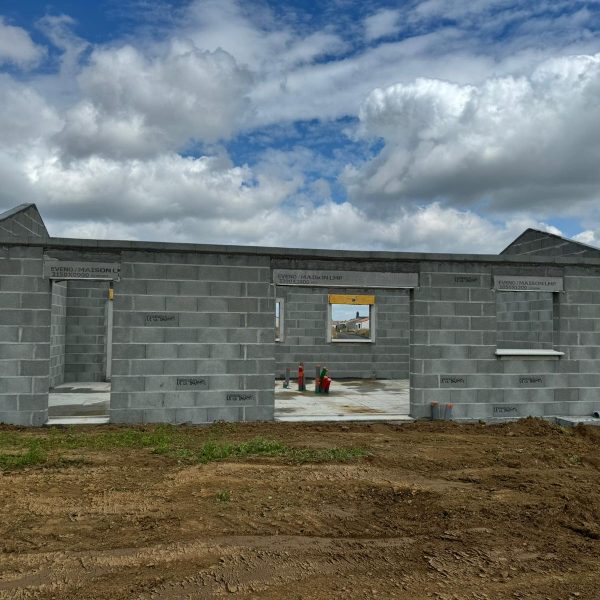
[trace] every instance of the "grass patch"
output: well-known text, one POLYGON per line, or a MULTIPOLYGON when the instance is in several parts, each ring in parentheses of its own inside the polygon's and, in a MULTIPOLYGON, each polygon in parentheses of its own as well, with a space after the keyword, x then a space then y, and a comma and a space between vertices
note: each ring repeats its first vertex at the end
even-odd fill
POLYGON ((276 440, 257 437, 242 442, 230 442, 223 439, 235 434, 235 429, 211 428, 201 429, 185 428, 168 425, 162 425, 146 429, 132 428, 104 431, 87 431, 74 428, 61 429, 53 428, 40 433, 9 431, 0 431, 0 470, 11 470, 38 465, 56 465, 81 464, 85 462, 83 457, 76 459, 63 456, 63 452, 74 451, 108 452, 126 449, 140 450, 147 449, 156 454, 167 456, 182 462, 204 464, 216 461, 257 457, 278 458, 287 462, 299 464, 306 463, 345 462, 358 459, 368 454, 365 450, 357 448, 328 448, 318 449, 290 447, 276 440))
POLYGON ((341 448, 319 449, 296 448, 287 446, 277 441, 258 437, 239 443, 230 443, 209 441, 204 443, 196 452, 187 449, 177 453, 177 457, 184 460, 205 464, 211 462, 229 459, 236 459, 254 457, 274 457, 281 458, 289 462, 298 463, 347 462, 367 455, 366 450, 355 448, 341 448))
POLYGON ((231 499, 231 492, 228 490, 221 490, 216 493, 215 497, 217 501, 218 502, 222 503, 226 503, 230 501, 231 499))
POLYGON ((18 451, 13 453, 9 452, 4 452, 0 453, 0 469, 7 470, 19 469, 46 463, 48 458, 46 453, 36 444, 31 444, 30 446, 25 448, 25 451, 18 451))

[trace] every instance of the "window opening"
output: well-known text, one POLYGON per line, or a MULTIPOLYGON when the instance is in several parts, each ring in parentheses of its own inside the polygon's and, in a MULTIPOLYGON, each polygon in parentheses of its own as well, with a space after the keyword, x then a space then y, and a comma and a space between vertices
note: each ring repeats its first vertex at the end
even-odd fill
POLYGON ((375 313, 374 308, 375 300, 374 296, 357 295, 329 295, 329 334, 331 342, 374 342, 374 323, 375 313))
POLYGON ((279 342, 283 341, 284 332, 283 325, 283 313, 284 301, 281 299, 276 299, 275 306, 275 341, 279 342))
POLYGON ((516 291, 497 291, 496 296, 497 334, 497 349, 543 350, 551 350, 558 341, 557 336, 558 320, 555 316, 556 295, 551 292, 516 291))

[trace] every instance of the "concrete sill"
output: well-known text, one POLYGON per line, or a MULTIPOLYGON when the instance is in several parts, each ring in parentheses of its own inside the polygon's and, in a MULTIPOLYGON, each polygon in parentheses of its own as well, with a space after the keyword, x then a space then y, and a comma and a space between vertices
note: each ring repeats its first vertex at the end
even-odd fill
POLYGON ((332 343, 362 343, 360 344, 368 343, 372 343, 375 341, 373 340, 368 340, 348 339, 333 339, 329 341, 332 343))
POLYGON ((565 355, 563 352, 547 349, 497 349, 494 354, 501 359, 513 359, 517 358, 528 359, 551 359, 555 360, 565 355))

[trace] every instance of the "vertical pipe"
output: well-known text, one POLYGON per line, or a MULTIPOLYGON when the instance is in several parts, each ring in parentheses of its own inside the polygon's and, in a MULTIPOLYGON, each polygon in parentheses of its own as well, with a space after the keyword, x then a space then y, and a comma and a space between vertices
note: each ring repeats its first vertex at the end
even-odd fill
POLYGON ((113 305, 114 293, 113 284, 111 281, 108 292, 107 305, 107 321, 106 325, 107 329, 106 334, 106 381, 111 381, 112 371, 112 347, 113 325, 113 305))
POLYGON ((320 389, 320 366, 316 366, 315 369, 316 369, 315 374, 315 393, 319 393, 320 389))

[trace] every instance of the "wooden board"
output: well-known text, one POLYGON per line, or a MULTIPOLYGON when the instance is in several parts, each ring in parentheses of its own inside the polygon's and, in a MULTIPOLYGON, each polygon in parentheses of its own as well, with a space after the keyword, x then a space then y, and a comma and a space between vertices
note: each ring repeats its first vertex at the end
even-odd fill
POLYGON ((375 304, 375 295, 351 295, 331 294, 328 296, 329 304, 370 305, 375 304))

